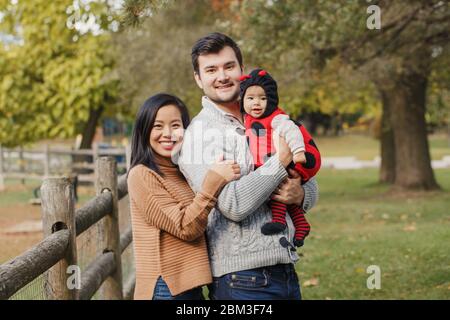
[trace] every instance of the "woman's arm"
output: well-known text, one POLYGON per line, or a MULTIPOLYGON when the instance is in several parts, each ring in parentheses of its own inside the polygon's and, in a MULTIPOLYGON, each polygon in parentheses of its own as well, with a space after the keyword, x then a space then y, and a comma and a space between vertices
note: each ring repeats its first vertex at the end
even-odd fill
POLYGON ((190 205, 184 206, 180 203, 164 188, 162 179, 154 172, 144 167, 135 167, 130 172, 128 178, 128 187, 130 198, 140 210, 146 222, 179 238, 186 241, 193 241, 204 233, 207 223, 207 218, 210 211, 216 203, 217 199, 215 196, 221 188, 220 180, 224 178, 218 176, 210 175, 210 179, 204 183, 203 190, 197 193, 190 205))

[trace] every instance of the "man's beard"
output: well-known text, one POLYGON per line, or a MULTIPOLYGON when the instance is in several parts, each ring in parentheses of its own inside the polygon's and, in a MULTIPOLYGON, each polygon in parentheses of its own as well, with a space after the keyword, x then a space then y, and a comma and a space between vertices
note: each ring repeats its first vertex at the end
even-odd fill
POLYGON ((238 102, 238 100, 240 93, 238 90, 233 96, 228 99, 224 100, 225 99, 220 99, 219 97, 213 98, 215 97, 208 97, 211 101, 217 104, 221 104, 236 103, 238 102))

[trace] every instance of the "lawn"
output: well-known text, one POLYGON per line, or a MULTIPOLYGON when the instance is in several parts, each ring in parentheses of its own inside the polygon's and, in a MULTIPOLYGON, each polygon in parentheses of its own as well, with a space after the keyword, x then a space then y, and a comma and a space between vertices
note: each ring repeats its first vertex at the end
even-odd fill
MULTIPOLYGON (((362 170, 344 170, 322 169, 319 174, 320 199, 317 205, 307 216, 313 228, 303 248, 298 251, 303 256, 296 266, 300 280, 304 299, 450 299, 450 169, 441 169, 433 171, 444 191, 421 193, 392 193, 388 186, 377 184, 378 171, 374 169, 362 170), (371 264, 381 268, 381 289, 369 290, 365 282, 370 275, 366 271, 371 264)), ((40 219, 40 207, 27 204, 37 183, 28 181, 24 187, 16 181, 7 180, 7 190, 0 194, 0 240, 2 244, 0 251, 0 263, 19 254, 40 240, 41 233, 10 235, 2 233, 3 229, 26 220, 40 219)), ((316 139, 323 156, 354 156, 360 159, 373 159, 378 153, 378 142, 369 137, 358 135, 349 135, 337 138, 321 137, 316 139)), ((433 159, 440 159, 445 155, 450 155, 450 150, 446 136, 432 136, 430 142, 433 159)), ((79 205, 92 196, 92 190, 81 190, 79 205)), ((36 293, 31 296, 41 297, 36 293)))
MULTIPOLYGON (((371 160, 380 155, 380 145, 379 141, 369 136, 361 134, 350 134, 336 138, 337 137, 319 136, 314 138, 323 157, 332 157, 353 156, 360 160, 371 160)), ((443 156, 450 155, 450 141, 447 135, 441 134, 437 134, 435 135, 430 135, 429 138, 430 149, 432 160, 441 160, 443 156)))
POLYGON ((305 299, 450 299, 450 293, 450 170, 435 170, 436 177, 444 190, 439 192, 392 194, 387 186, 377 185, 377 170, 340 171, 329 169, 323 169, 318 176, 320 188, 320 202, 307 216, 312 226, 312 231, 304 247, 298 250, 304 256, 296 266, 302 286, 302 292, 305 299), (381 290, 368 290, 366 283, 367 279, 371 274, 365 273, 369 265, 378 265, 381 270, 381 290))

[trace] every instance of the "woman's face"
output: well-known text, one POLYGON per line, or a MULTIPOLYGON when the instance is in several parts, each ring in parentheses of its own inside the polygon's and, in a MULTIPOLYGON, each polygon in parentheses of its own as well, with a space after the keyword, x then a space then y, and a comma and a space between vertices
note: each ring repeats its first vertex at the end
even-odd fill
POLYGON ((163 157, 169 158, 180 150, 184 132, 181 113, 175 105, 168 105, 163 107, 158 110, 153 127, 150 133, 150 145, 154 152, 163 157))

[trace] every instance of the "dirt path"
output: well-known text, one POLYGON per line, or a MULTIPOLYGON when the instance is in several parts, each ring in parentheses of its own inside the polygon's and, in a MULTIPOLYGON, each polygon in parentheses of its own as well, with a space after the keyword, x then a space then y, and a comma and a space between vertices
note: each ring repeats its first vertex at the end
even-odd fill
POLYGON ((42 239, 42 231, 37 228, 37 224, 41 221, 41 215, 40 206, 35 206, 27 204, 17 204, 0 207, 0 241, 1 245, 0 250, 0 263, 5 262, 30 248, 31 247, 42 239))

